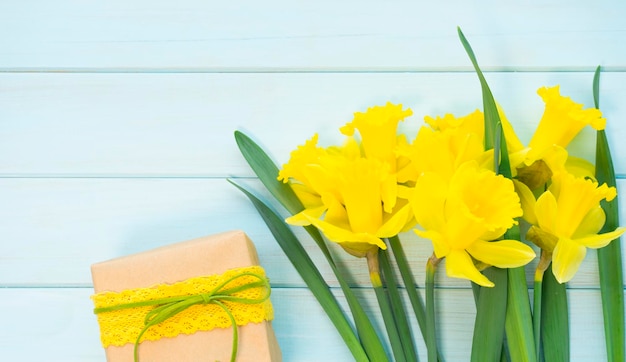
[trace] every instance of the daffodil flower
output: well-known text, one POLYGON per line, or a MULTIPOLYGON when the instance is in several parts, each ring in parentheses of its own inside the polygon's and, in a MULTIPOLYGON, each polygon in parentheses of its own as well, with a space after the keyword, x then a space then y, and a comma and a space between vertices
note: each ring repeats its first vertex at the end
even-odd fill
MULTIPOLYGON (((426 116, 424 119, 427 125, 421 127, 415 139, 412 144, 399 146, 399 152, 410 159, 414 181, 421 174, 427 172, 435 172, 449 179, 460 165, 471 160, 476 160, 481 167, 493 169, 493 151, 484 151, 484 114, 477 110, 467 115, 458 117, 451 114, 446 114, 442 117, 434 117, 426 116)), ((500 112, 504 127, 512 129, 501 111, 500 112)), ((509 144, 509 148, 514 148, 518 145, 509 144)), ((519 148, 523 147, 520 142, 519 148)))
POLYGON ((534 208, 528 213, 533 215, 531 219, 535 224, 527 233, 527 239, 533 241, 544 250, 552 253, 552 268, 554 276, 559 283, 565 283, 572 279, 578 269, 586 254, 587 248, 597 249, 605 246, 610 242, 623 234, 626 229, 622 227, 608 233, 598 234, 605 222, 605 215, 600 205, 601 200, 611 201, 616 195, 616 189, 605 184, 598 186, 597 182, 588 179, 578 178, 570 174, 563 172, 553 176, 551 186, 536 201, 533 206, 532 199, 526 198, 524 209, 534 208))
POLYGON ((371 107, 364 113, 356 113, 353 121, 342 128, 342 132, 349 136, 344 146, 322 148, 317 145, 317 135, 292 152, 290 160, 279 173, 278 179, 284 182, 290 182, 294 190, 305 206, 305 210, 286 219, 288 223, 295 225, 315 225, 329 240, 339 243, 347 251, 356 256, 364 256, 374 248, 387 248, 382 239, 395 236, 413 225, 413 218, 408 201, 397 196, 402 193, 402 186, 398 185, 398 165, 404 167, 409 162, 396 155, 397 142, 404 142, 404 138, 396 136, 398 122, 411 114, 411 110, 402 110, 402 106, 389 103, 383 107, 371 107), (357 142, 355 133, 358 129, 361 141, 357 142))
POLYGON ((385 212, 385 201, 389 195, 395 195, 397 186, 394 179, 390 176, 387 165, 373 159, 359 158, 352 160, 344 159, 342 164, 333 170, 333 177, 328 179, 329 184, 323 187, 331 192, 321 196, 324 204, 321 210, 306 210, 287 219, 288 223, 298 225, 314 225, 330 240, 341 244, 345 250, 356 256, 363 256, 374 247, 385 249, 386 245, 382 240, 396 235, 405 229, 412 218, 408 201, 401 199, 399 203, 394 199, 394 206, 385 212))
POLYGON ((341 128, 340 131, 347 136, 353 136, 356 130, 360 135, 361 145, 363 149, 363 154, 364 158, 377 159, 389 165, 391 174, 395 174, 397 167, 396 147, 398 138, 397 129, 399 122, 413 114, 410 109, 403 110, 401 104, 395 105, 389 102, 384 106, 376 106, 368 108, 366 112, 355 112, 353 120, 341 128))
POLYGON ((484 160, 488 158, 484 150, 482 139, 479 135, 472 133, 468 133, 459 129, 448 129, 441 131, 437 131, 427 127, 421 127, 415 140, 406 153, 412 162, 411 166, 416 174, 415 179, 427 172, 434 172, 440 175, 445 179, 450 179, 458 167, 465 162, 473 160, 484 160))
POLYGON ((432 240, 435 256, 440 259, 446 257, 446 271, 448 276, 469 279, 480 285, 490 287, 495 285, 476 268, 473 259, 491 265, 502 268, 518 267, 527 264, 535 257, 534 251, 522 242, 514 240, 490 241, 500 238, 508 228, 517 223, 516 218, 522 215, 521 204, 510 179, 495 175, 492 171, 479 168, 477 161, 469 161, 459 166, 450 179, 446 180, 444 176, 435 172, 424 173, 418 178, 413 195, 410 201, 417 221, 421 228, 415 231, 419 236, 432 240))
POLYGON ((591 165, 578 159, 574 162, 568 162, 568 154, 565 149, 575 136, 586 126, 590 126, 596 130, 601 130, 605 128, 606 121, 599 110, 594 108, 584 109, 582 104, 575 103, 570 97, 560 95, 559 85, 553 87, 542 87, 537 92, 545 103, 545 109, 538 126, 527 147, 524 148, 511 127, 504 127, 504 131, 507 142, 517 146, 509 147, 510 159, 514 175, 533 190, 546 184, 553 174, 565 171, 571 165, 579 169, 593 169, 591 165))

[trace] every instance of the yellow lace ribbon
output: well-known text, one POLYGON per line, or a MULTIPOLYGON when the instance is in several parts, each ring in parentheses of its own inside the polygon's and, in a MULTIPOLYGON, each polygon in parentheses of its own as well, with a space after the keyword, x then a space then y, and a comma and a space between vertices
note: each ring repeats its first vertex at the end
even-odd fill
POLYGON ((139 343, 145 340, 157 340, 163 337, 174 337, 179 334, 192 334, 198 331, 207 331, 217 328, 233 327, 233 352, 230 359, 235 360, 237 345, 237 326, 273 320, 273 309, 269 299, 270 285, 261 266, 251 266, 231 270, 219 275, 196 277, 172 284, 162 284, 147 288, 130 289, 119 292, 103 292, 92 296, 95 306, 94 312, 97 316, 100 327, 102 344, 105 348, 109 346, 120 346, 135 342, 135 360, 137 360, 137 350, 139 343))

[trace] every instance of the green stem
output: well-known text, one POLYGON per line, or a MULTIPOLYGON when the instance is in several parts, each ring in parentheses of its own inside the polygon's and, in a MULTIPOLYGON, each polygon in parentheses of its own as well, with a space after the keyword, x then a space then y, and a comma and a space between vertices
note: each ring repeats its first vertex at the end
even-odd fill
POLYGON ((340 285, 348 304, 353 317, 359 338, 364 349, 367 354, 370 361, 390 362, 380 338, 374 328, 369 318, 365 312, 362 306, 357 299, 354 293, 336 265, 333 258, 320 233, 313 225, 304 227, 312 238, 314 239, 318 246, 325 256, 340 285))
POLYGON ((404 352, 401 339, 398 330, 391 305, 382 285, 382 280, 380 275, 379 254, 379 248, 375 248, 367 252, 366 256, 369 272, 371 282, 376 295, 386 329, 395 360, 399 362, 406 362, 406 358, 404 352))
POLYGON ((483 362, 484 361, 495 361, 500 359, 504 340, 506 312, 506 307, 508 288, 508 270, 494 267, 489 267, 482 273, 496 285, 493 287, 481 287, 480 289, 476 311, 476 318, 472 346, 471 361, 483 362))
POLYGON ((541 317, 542 309, 541 305, 543 281, 543 276, 544 272, 537 269, 535 273, 534 282, 533 310, 533 327, 534 337, 536 352, 536 357, 537 361, 540 361, 541 353, 541 317))
POLYGON ((389 259, 388 252, 382 249, 379 253, 379 261, 383 280, 383 284, 386 288, 391 305, 395 323, 397 327, 404 352, 407 361, 417 362, 417 356, 410 327, 408 323, 407 314, 403 305, 397 284, 395 280, 389 259))
POLYGON ((393 253, 404 284, 407 290, 408 295, 420 329, 423 335, 425 335, 426 327, 426 316, 424 304, 417 292, 418 287, 415 281, 402 246, 398 237, 395 236, 388 239, 390 247, 393 253))
POLYGON ((541 317, 542 309, 541 305, 543 277, 543 273, 539 274, 538 271, 535 275, 534 286, 534 294, 533 317, 533 325, 534 337, 536 349, 536 357, 537 361, 541 361, 541 317))
POLYGON ((512 362, 525 361, 532 362, 536 362, 536 347, 533 331, 531 307, 530 302, 524 267, 512 268, 508 270, 508 286, 507 307, 505 321, 506 344, 505 346, 512 362))
POLYGON ((543 280, 546 269, 550 266, 552 254, 553 253, 542 250, 539 262, 535 272, 534 279, 533 311, 533 330, 536 352, 536 357, 537 361, 540 361, 542 356, 541 351, 541 345, 542 337, 541 333, 542 313, 542 300, 543 280))
POLYGON ((436 335, 435 313, 434 304, 434 278, 437 265, 441 260, 432 255, 428 260, 426 266, 426 280, 425 284, 426 290, 426 340, 428 355, 428 362, 437 362, 438 358, 436 335))
POLYGON ((542 319, 541 329, 543 350, 545 361, 556 362, 565 362, 570 360, 568 305, 565 283, 561 284, 556 281, 550 266, 544 273, 542 303, 542 319))

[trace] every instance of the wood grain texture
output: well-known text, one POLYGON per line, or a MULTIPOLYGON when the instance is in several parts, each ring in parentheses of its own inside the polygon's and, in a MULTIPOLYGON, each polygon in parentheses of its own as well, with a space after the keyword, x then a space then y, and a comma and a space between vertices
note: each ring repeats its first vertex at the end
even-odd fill
POLYGON ((455 1, 419 3, 403 1, 386 4, 371 1, 317 2, 267 1, 261 6, 255 1, 209 2, 194 0, 172 1, 109 1, 99 4, 70 0, 50 2, 10 0, 0 6, 0 69, 113 69, 125 71, 166 70, 248 70, 321 69, 346 71, 423 69, 428 70, 470 69, 466 56, 458 41, 455 27, 460 26, 470 38, 485 67, 493 69, 545 69, 592 70, 598 63, 614 69, 625 69, 626 50, 621 45, 626 29, 626 5, 619 1, 604 1, 592 3, 556 1, 548 3, 537 1, 506 3, 495 1, 455 1))
MULTIPOLYGON (((104 353, 100 345, 97 321, 92 312, 93 305, 89 297, 93 292, 90 288, 63 288, 17 289, 0 289, 0 318, 4 327, 0 329, 0 359, 7 361, 27 361, 44 359, 53 362, 95 362, 104 360, 104 353)), ((277 313, 273 324, 285 361, 349 361, 352 357, 334 328, 308 290, 300 288, 273 288, 272 301, 277 313)), ((466 361, 471 346, 472 328, 475 312, 471 289, 441 289, 436 292, 437 314, 440 321, 439 339, 447 361, 466 361)), ((572 361, 605 360, 602 342, 597 336, 602 334, 601 314, 599 310, 591 310, 585 313, 573 313, 571 320, 572 361)), ((568 295, 572 311, 597 303, 599 299, 599 291, 587 290, 569 290, 568 295)), ((374 293, 370 290, 357 290, 358 299, 366 306, 366 312, 381 329, 382 319, 376 305, 374 293)), ((426 353, 417 324, 413 321, 411 326, 421 360, 426 360, 426 353)), ((338 301, 346 308, 345 300, 337 294, 338 301)))
MULTIPOLYGON (((506 3, 495 1, 398 2, 346 1, 292 2, 287 0, 211 2, 197 0, 88 2, 72 0, 8 0, 0 2, 0 291, 0 361, 102 361, 104 357, 89 296, 92 292, 89 267, 92 263, 230 229, 243 229, 254 240, 262 263, 272 281, 276 318, 274 326, 286 361, 351 361, 349 352, 248 201, 225 180, 231 176, 258 189, 259 184, 236 148, 232 131, 241 129, 263 145, 279 164, 288 160, 289 152, 317 132, 325 146, 342 141, 338 128, 351 120, 354 112, 390 101, 412 108, 415 115, 402 124, 402 130, 414 135, 425 115, 466 114, 482 106, 479 84, 456 34, 459 25, 470 41, 495 95, 522 139, 527 142, 542 114, 543 104, 535 92, 540 86, 560 84, 562 92, 588 107, 592 105, 591 85, 594 67, 602 65, 601 100, 621 189, 626 178, 626 101, 625 3, 620 1, 506 3)), ((605 360, 595 252, 589 252, 577 276, 569 285, 573 361, 605 360)), ((475 309, 467 281, 448 279, 441 270, 436 276, 441 345, 447 361, 468 360, 475 309)), ((363 262, 331 244, 331 250, 380 330, 384 330, 363 262)), ((424 280, 423 261, 431 252, 430 244, 410 233, 402 236, 418 284, 424 280)), ((295 229, 335 293, 337 282, 314 245, 301 230, 295 229)), ((572 145, 572 153, 593 160, 593 131, 587 129, 572 145)), ((416 331, 420 356, 425 361, 425 347, 416 331)), ((620 207, 626 200, 620 193, 620 207)))
MULTIPOLYGON (((253 176, 236 147, 232 133, 237 129, 246 132, 264 146, 279 164, 286 162, 291 151, 318 132, 323 145, 343 143, 343 137, 337 129, 353 119, 353 113, 391 101, 412 109, 414 114, 401 125, 411 140, 427 115, 435 116, 450 113, 462 116, 482 107, 479 83, 474 73, 463 73, 383 73, 367 74, 325 73, 303 74, 66 74, 62 73, 0 74, 0 151, 0 176, 207 176, 212 177, 253 176)), ((559 85, 563 94, 588 107, 593 105, 591 86, 593 73, 491 73, 486 75, 496 97, 524 142, 528 142, 544 111, 544 104, 536 92, 540 87, 559 85)), ((626 72, 602 73, 601 88, 601 107, 608 120, 609 139, 616 155, 626 154, 626 131, 619 123, 626 118, 626 88, 626 72)), ((574 154, 594 160, 595 135, 588 127, 571 147, 574 154)), ((616 156, 616 171, 621 175, 626 174, 626 160, 616 156)))
MULTIPOLYGON (((163 179, 129 178, 102 179, 84 178, 47 179, 43 178, 25 179, 0 178, 0 195, 3 202, 0 207, 0 233, 8 242, 0 244, 0 286, 35 286, 40 287, 67 286, 91 286, 90 264, 173 243, 232 229, 243 229, 256 245, 261 262, 267 270, 274 286, 285 287, 304 287, 304 284, 253 207, 244 196, 224 179, 190 179, 168 178, 163 179)), ((425 262, 432 253, 431 243, 409 232, 400 235, 417 282, 423 287, 425 262)), ((340 266, 354 286, 368 287, 370 283, 365 261, 351 256, 331 242, 331 248, 340 266)), ((569 285, 572 288, 598 288, 598 279, 595 252, 590 251, 579 272, 569 285)), ((338 283, 320 251, 301 228, 293 228, 331 286, 338 287, 338 283)), ((469 288, 466 280, 447 278, 442 268, 437 275, 439 287, 469 288)), ((241 180, 259 191, 262 185, 254 180, 241 180)), ((527 272, 531 282, 533 269, 530 265, 527 272)), ((622 192, 619 203, 624 203, 625 196, 622 192)), ((626 187, 623 179, 618 186, 626 187)), ((623 213, 621 224, 626 224, 623 213)))

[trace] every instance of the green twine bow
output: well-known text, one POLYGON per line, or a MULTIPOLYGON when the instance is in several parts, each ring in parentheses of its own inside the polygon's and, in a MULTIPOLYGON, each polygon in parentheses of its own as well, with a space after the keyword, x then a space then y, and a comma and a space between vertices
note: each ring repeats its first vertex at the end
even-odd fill
POLYGON ((217 286, 211 292, 193 295, 171 297, 98 308, 93 309, 95 314, 116 311, 124 309, 152 306, 157 307, 147 313, 144 322, 144 327, 138 336, 134 346, 134 361, 138 362, 138 348, 141 338, 149 328, 162 322, 172 317, 194 305, 205 304, 214 304, 219 306, 227 315, 230 319, 233 331, 233 340, 231 356, 231 362, 235 362, 238 346, 238 332, 235 319, 231 312, 223 302, 229 302, 245 304, 259 304, 264 302, 269 298, 271 291, 269 281, 265 277, 255 273, 249 272, 244 272, 228 279, 217 286), (264 295, 256 299, 243 298, 234 296, 233 294, 258 287, 264 287, 266 291, 264 295), (259 280, 239 286, 227 289, 223 289, 227 284, 237 279, 246 276, 250 276, 259 280))

